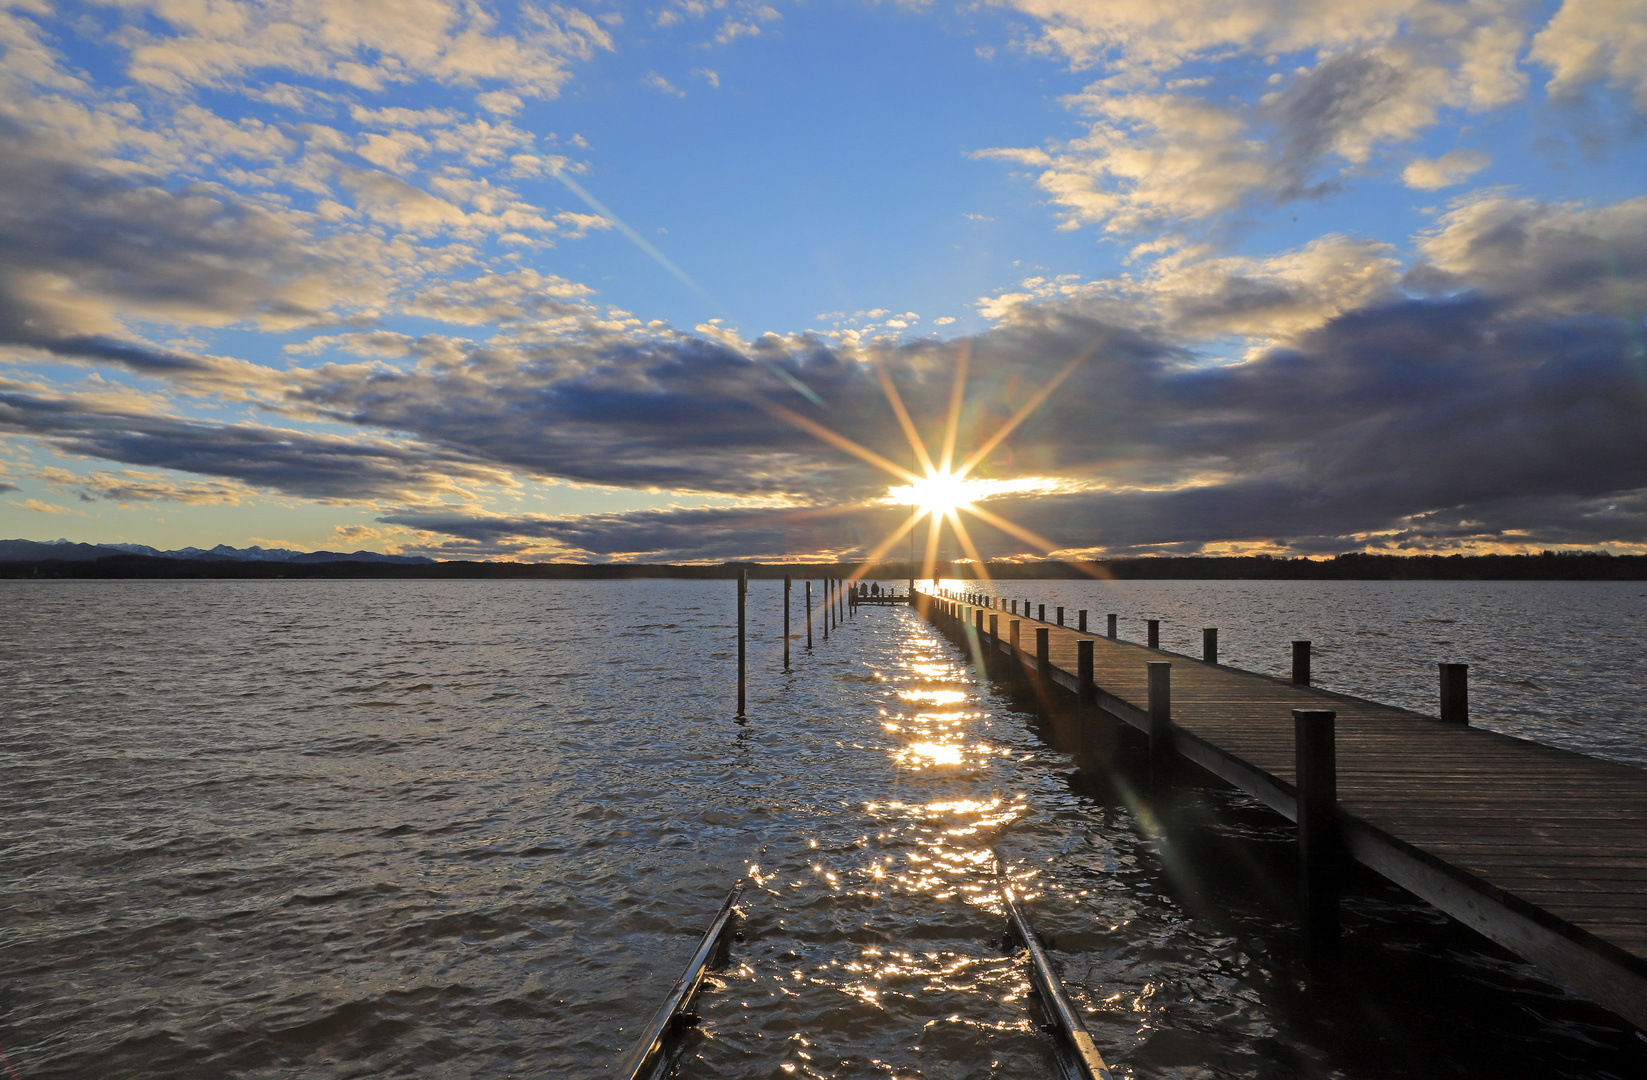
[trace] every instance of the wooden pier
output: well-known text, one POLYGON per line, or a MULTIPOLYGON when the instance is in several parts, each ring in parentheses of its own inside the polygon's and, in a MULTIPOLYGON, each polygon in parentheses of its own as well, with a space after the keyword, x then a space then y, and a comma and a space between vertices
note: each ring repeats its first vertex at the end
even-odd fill
MULTIPOLYGON (((1061 625, 980 603, 921 593, 915 605, 935 626, 998 671, 1027 682, 1048 706, 1075 714, 1080 725, 1124 722, 1151 734, 1152 754, 1186 758, 1296 822, 1299 818, 1297 709, 1336 713, 1336 842, 1341 851, 1535 965, 1546 975, 1647 1031, 1647 771, 1467 726, 1462 720, 1462 671, 1443 672, 1448 721, 1308 685, 1308 645, 1302 642, 1302 683, 1290 682, 1061 625)), ((1216 632, 1206 639, 1209 655, 1216 659, 1216 632)))

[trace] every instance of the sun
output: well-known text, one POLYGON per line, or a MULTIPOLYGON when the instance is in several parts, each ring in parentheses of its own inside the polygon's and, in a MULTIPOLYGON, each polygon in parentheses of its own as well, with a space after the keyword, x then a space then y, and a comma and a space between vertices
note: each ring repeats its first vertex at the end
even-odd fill
POLYGON ((933 469, 925 477, 904 485, 892 487, 888 492, 887 501, 894 504, 915 506, 925 514, 946 515, 958 507, 967 507, 984 493, 974 490, 982 485, 951 472, 933 469))
POLYGON ((957 461, 957 441, 971 349, 964 343, 958 351, 941 451, 933 455, 920 435, 895 385, 879 361, 873 363, 889 404, 910 446, 913 468, 904 467, 812 419, 765 399, 760 404, 774 415, 906 482, 892 487, 879 502, 914 507, 914 512, 866 554, 850 580, 857 580, 923 521, 929 522, 921 578, 933 577, 942 533, 947 526, 980 571, 985 562, 961 518, 960 510, 1049 554, 1054 548, 1050 541, 978 504, 991 496, 1016 492, 1057 490, 1058 482, 1046 477, 974 478, 969 475, 1087 358, 1085 354, 1074 357, 982 442, 957 461))

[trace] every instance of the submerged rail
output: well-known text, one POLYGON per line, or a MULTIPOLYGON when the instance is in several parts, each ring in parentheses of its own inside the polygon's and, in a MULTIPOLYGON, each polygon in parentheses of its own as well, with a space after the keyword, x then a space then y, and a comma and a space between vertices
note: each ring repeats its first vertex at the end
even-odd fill
POLYGON ((1000 891, 1015 936, 1022 941, 1031 959, 1033 980, 1050 1026, 1055 1055, 1064 1074, 1071 1080, 1111 1080, 1111 1076, 1094 1042, 1064 991, 1062 983, 1030 923, 1017 902, 1010 883, 1002 876, 1000 891))
POLYGON ((640 1038, 616 1074, 622 1080, 660 1080, 667 1075, 673 1063, 673 1052, 680 1036, 688 1010, 701 985, 705 972, 717 954, 724 952, 736 905, 745 887, 741 880, 728 894, 686 968, 648 1023, 640 1038))

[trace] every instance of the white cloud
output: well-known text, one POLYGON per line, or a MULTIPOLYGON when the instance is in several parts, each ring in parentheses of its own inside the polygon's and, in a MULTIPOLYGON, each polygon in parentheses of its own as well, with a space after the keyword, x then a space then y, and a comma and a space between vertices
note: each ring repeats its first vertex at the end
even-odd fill
POLYGON ((520 110, 523 104, 521 97, 517 94, 506 91, 491 91, 478 94, 475 100, 487 111, 497 115, 506 116, 512 115, 520 110))
POLYGON ((610 33, 586 13, 554 4, 548 11, 525 8, 528 25, 519 34, 497 33, 497 19, 479 5, 451 0, 376 0, 345 4, 319 0, 272 0, 264 5, 234 0, 205 5, 178 0, 126 0, 126 7, 143 11, 172 31, 168 35, 132 28, 123 39, 130 43, 129 73, 133 79, 174 93, 205 86, 228 87, 250 72, 273 69, 341 82, 367 91, 426 78, 449 85, 473 86, 483 82, 502 83, 527 96, 555 96, 569 76, 568 60, 590 58, 596 49, 613 49, 610 33))
POLYGON ((706 68, 694 68, 691 72, 692 76, 702 79, 712 87, 718 89, 720 86, 720 78, 718 74, 715 70, 706 68))
POLYGON ((668 96, 685 97, 685 93, 655 71, 649 71, 642 81, 643 84, 668 96))
POLYGON ((1516 63, 1527 29, 1513 0, 1478 0, 1460 5, 1421 0, 1362 0, 1345 3, 1274 4, 1266 0, 1118 0, 1011 0, 1011 5, 1041 20, 1037 48, 1066 56, 1078 68, 1103 62, 1107 75, 1065 102, 1091 119, 1086 135, 1058 145, 986 149, 978 154, 1037 169, 1036 182, 1060 209, 1063 229, 1095 225, 1118 234, 1211 220, 1248 206, 1326 195, 1349 177, 1377 167, 1386 148, 1413 140, 1442 121, 1447 110, 1478 111, 1498 108, 1524 96, 1528 79, 1516 63), (1170 73, 1202 58, 1223 60, 1227 69, 1271 88, 1255 100, 1229 95, 1227 83, 1215 97, 1203 77, 1167 79, 1170 73), (1313 50, 1314 63, 1268 74, 1260 59, 1313 50))
POLYGON ((32 498, 21 500, 13 500, 11 504, 25 511, 53 514, 64 514, 71 513, 69 508, 56 504, 48 503, 32 498))
POLYGON ((1458 149, 1434 159, 1419 159, 1410 163, 1403 172, 1403 181, 1409 187, 1420 190, 1431 191, 1459 183, 1488 166, 1491 160, 1487 155, 1470 149, 1458 149))
POLYGON ((1549 88, 1552 97, 1571 96, 1587 83, 1604 81, 1629 93, 1636 111, 1647 113, 1647 0, 1565 0, 1560 9, 1534 39, 1529 57, 1552 71, 1549 88))

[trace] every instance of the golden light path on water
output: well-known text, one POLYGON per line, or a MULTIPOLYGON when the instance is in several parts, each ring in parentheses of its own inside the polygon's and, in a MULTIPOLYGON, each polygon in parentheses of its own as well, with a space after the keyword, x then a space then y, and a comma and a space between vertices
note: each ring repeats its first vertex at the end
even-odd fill
MULTIPOLYGON (((905 610, 885 610, 859 615, 850 631, 874 628, 887 650, 859 652, 857 678, 879 703, 874 719, 839 749, 842 758, 855 758, 865 797, 840 810, 849 818, 805 837, 804 855, 771 858, 752 873, 751 931, 771 956, 744 956, 702 1003, 707 1038, 686 1075, 758 1075, 751 1059, 763 1059, 781 1075, 833 1080, 868 1074, 894 1078, 1043 1075, 1053 1064, 1024 998, 1031 988, 1022 955, 1000 948, 1005 916, 998 897, 997 845, 1033 811, 1022 782, 1025 767, 1042 776, 1039 750, 1017 716, 1002 716, 968 662, 905 610), (780 1058, 749 1033, 751 1021, 757 1031, 783 1032, 780 1058)), ((1040 896, 1036 870, 1016 866, 1010 876, 1031 901, 1040 896)))

